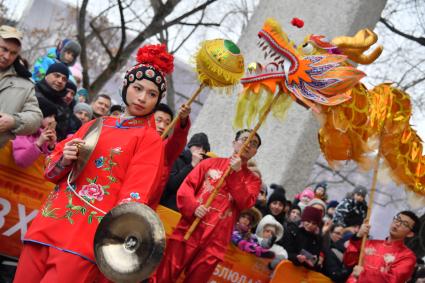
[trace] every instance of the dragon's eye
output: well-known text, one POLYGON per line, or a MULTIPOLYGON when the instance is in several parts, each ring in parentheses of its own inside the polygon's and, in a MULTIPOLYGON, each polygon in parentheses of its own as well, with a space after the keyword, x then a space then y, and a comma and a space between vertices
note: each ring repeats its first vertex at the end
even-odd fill
POLYGON ((307 42, 303 44, 302 49, 303 53, 306 54, 311 54, 313 52, 314 48, 314 47, 311 43, 307 42))

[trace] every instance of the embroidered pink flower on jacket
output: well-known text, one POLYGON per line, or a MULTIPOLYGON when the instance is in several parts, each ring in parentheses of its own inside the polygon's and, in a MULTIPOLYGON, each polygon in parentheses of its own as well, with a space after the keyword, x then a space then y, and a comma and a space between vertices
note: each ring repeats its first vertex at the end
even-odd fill
POLYGON ((83 185, 81 190, 78 193, 80 196, 88 198, 90 200, 94 200, 101 201, 103 200, 104 192, 102 186, 98 184, 92 183, 94 184, 83 185))

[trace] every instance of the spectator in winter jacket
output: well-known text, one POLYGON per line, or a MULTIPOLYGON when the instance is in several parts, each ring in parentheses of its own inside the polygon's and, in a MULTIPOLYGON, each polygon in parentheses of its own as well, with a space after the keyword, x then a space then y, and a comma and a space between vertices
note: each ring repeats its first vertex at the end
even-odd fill
POLYGON ((275 184, 271 184, 270 188, 272 192, 269 198, 268 197, 267 205, 264 211, 262 211, 263 215, 271 215, 283 226, 285 222, 285 215, 286 217, 285 210, 286 200, 285 191, 283 187, 275 184))
POLYGON ((309 269, 320 270, 322 266, 323 261, 322 244, 322 240, 319 227, 321 226, 322 219, 320 210, 310 206, 307 206, 303 211, 301 219, 301 226, 296 230, 294 234, 290 234, 286 241, 282 243, 288 254, 288 259, 296 265, 301 265, 309 269))
POLYGON ((265 215, 261 220, 258 225, 256 230, 256 234, 258 241, 261 245, 263 247, 267 248, 274 253, 274 258, 268 267, 273 270, 279 263, 281 261, 288 258, 288 254, 286 250, 280 245, 275 243, 282 239, 284 233, 283 226, 271 215, 265 215))
POLYGON ((367 211, 367 204, 365 198, 367 194, 367 189, 361 186, 357 186, 353 191, 351 195, 343 199, 336 208, 334 215, 333 221, 334 223, 344 225, 342 226, 347 227, 347 221, 351 221, 350 219, 356 219, 360 218, 362 221, 365 219, 367 211))
POLYGON ((92 116, 93 114, 91 106, 86 103, 80 102, 75 105, 73 111, 75 116, 80 120, 83 125, 91 120, 92 120, 92 116))
POLYGON ((25 136, 19 136, 14 140, 12 141, 13 155, 16 164, 21 167, 25 168, 31 165, 42 155, 49 155, 53 150, 56 144, 56 133, 55 128, 56 124, 55 120, 55 116, 57 112, 56 108, 46 99, 40 96, 38 99, 39 106, 43 114, 42 124, 39 130, 34 134, 25 136))
MULTIPOLYGON (((74 65, 81 51, 81 47, 78 42, 70 39, 65 39, 60 42, 56 48, 51 48, 47 51, 47 55, 39 58, 35 61, 32 74, 32 78, 36 83, 42 80, 46 75, 48 69, 52 64, 57 63, 61 63, 66 64, 67 68, 74 65)), ((74 80, 73 78, 70 80, 74 80)))
POLYGON ((13 139, 18 135, 29 135, 34 133, 39 129, 42 118, 42 114, 38 106, 37 100, 34 94, 34 85, 29 79, 31 75, 19 55, 22 47, 22 33, 12 27, 4 25, 0 27, 0 148, 4 146, 8 141, 13 139))
POLYGON ((352 269, 345 266, 343 262, 343 255, 345 251, 344 242, 342 239, 342 236, 344 231, 344 227, 339 224, 333 224, 323 238, 323 250, 325 257, 323 268, 323 273, 330 278, 336 283, 345 283, 351 273, 352 269))
POLYGON ((87 103, 89 94, 87 89, 83 88, 80 88, 77 92, 76 98, 77 102, 82 102, 87 103))
POLYGON ((98 94, 92 102, 91 105, 93 112, 93 119, 105 116, 107 116, 110 110, 111 104, 112 102, 110 96, 106 94, 98 94))
POLYGON ((175 162, 172 167, 168 181, 165 187, 164 193, 161 199, 161 204, 173 210, 177 210, 176 199, 176 194, 178 189, 187 175, 205 158, 205 154, 210 151, 210 146, 207 135, 203 133, 197 133, 192 136, 187 145, 187 149, 183 151, 179 157, 175 162))
POLYGON ((76 100, 74 99, 77 89, 76 85, 71 81, 69 79, 65 86, 66 91, 66 95, 63 99, 66 105, 68 105, 67 112, 68 110, 68 122, 67 135, 71 135, 75 133, 82 125, 82 121, 75 115, 73 110, 76 104, 76 100))
POLYGON ((56 117, 57 125, 56 129, 58 141, 65 139, 69 133, 69 122, 71 114, 68 106, 63 99, 67 94, 66 85, 69 75, 68 67, 61 63, 55 63, 51 65, 47 71, 45 78, 39 81, 36 85, 35 89, 37 97, 43 97, 47 99, 53 106, 57 108, 57 115, 56 117))

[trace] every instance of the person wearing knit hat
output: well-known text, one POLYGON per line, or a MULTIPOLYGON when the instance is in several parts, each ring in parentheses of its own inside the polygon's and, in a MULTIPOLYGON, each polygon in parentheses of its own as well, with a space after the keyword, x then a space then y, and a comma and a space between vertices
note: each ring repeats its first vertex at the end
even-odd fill
POLYGON ((43 114, 43 118, 41 126, 36 133, 30 135, 18 136, 12 141, 12 151, 14 160, 17 165, 24 168, 30 166, 42 155, 46 156, 50 154, 56 145, 57 138, 55 129, 56 125, 55 117, 57 114, 57 110, 55 106, 44 97, 37 97, 40 110, 43 114))
POLYGON ((264 214, 265 215, 271 214, 281 225, 284 225, 286 216, 285 212, 286 200, 285 189, 284 191, 283 187, 276 185, 278 186, 272 186, 275 188, 272 192, 267 201, 266 211, 265 209, 264 214))
POLYGON ((322 213, 322 217, 324 217, 326 213, 326 203, 320 199, 316 198, 313 198, 307 205, 307 206, 311 206, 316 208, 320 210, 322 213))
POLYGON ((293 233, 291 233, 283 244, 288 253, 288 259, 296 265, 301 265, 309 269, 316 269, 320 268, 322 260, 322 240, 320 233, 320 226, 322 222, 321 210, 310 206, 306 206, 302 213, 301 220, 301 226, 293 233))
POLYGON ((74 99, 76 94, 77 88, 77 87, 72 81, 68 80, 65 87, 66 91, 66 94, 64 98, 63 99, 66 104, 71 107, 76 103, 74 99))
POLYGON ((97 265, 92 243, 101 218, 113 208, 124 203, 135 202, 146 205, 155 210, 161 193, 158 187, 163 173, 164 159, 164 149, 163 142, 156 131, 153 113, 155 108, 162 96, 163 91, 158 84, 149 79, 152 74, 161 73, 165 76, 173 63, 173 56, 167 52, 165 45, 145 45, 138 50, 138 63, 126 73, 126 82, 125 94, 127 106, 124 114, 121 118, 105 117, 87 122, 71 137, 59 143, 46 163, 45 176, 50 182, 57 183, 51 196, 45 200, 43 212, 35 217, 23 239, 24 243, 14 281, 18 283, 27 282, 29 277, 34 282, 40 282, 47 277, 52 282, 60 282, 62 278, 72 278, 72 282, 92 282, 103 277, 97 265), (84 167, 74 180, 67 179, 78 158, 83 151, 78 149, 83 145, 90 146, 92 151, 84 167), (95 143, 83 139, 89 130, 100 135, 95 143))
POLYGON ((69 39, 63 39, 55 48, 51 48, 47 51, 47 55, 40 57, 35 61, 32 73, 32 78, 36 83, 41 80, 45 77, 48 69, 52 64, 57 63, 63 63, 68 70, 69 76, 71 80, 76 81, 72 75, 69 69, 70 66, 74 65, 81 51, 81 47, 77 41, 69 39))
POLYGON ((298 198, 299 202, 297 203, 296 204, 301 208, 302 212, 304 209, 308 204, 314 197, 314 193, 312 188, 311 187, 307 187, 299 194, 298 198))
POLYGON ((75 115, 82 123, 83 124, 84 124, 90 121, 92 118, 93 113, 92 110, 91 106, 85 103, 77 103, 74 107, 73 111, 75 115))
MULTIPOLYGON (((64 99, 67 94, 66 83, 68 82, 69 72, 68 68, 63 63, 55 63, 50 65, 44 78, 36 83, 35 88, 36 97, 43 97, 48 99, 58 110, 56 117, 57 125, 56 130, 58 141, 65 139, 67 135, 72 133, 69 121, 72 114, 72 111, 64 99)), ((78 126, 81 126, 77 118, 78 126)))
POLYGON ((348 227, 347 221, 351 221, 351 219, 355 219, 361 222, 365 219, 367 212, 367 203, 365 199, 367 192, 365 188, 361 186, 357 186, 352 192, 352 193, 342 200, 338 205, 335 210, 333 221, 334 223, 343 225, 344 227, 348 227))
POLYGON ((170 171, 170 175, 165 187, 160 203, 165 206, 169 208, 177 211, 176 193, 185 178, 201 161, 205 159, 206 152, 210 151, 210 147, 207 135, 203 133, 195 133, 191 138, 188 143, 186 148, 175 161, 170 171))

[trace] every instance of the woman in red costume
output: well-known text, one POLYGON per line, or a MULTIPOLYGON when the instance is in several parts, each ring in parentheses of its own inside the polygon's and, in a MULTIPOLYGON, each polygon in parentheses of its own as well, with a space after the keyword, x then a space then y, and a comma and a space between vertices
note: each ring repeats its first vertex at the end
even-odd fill
POLYGON ((167 53, 165 45, 147 45, 139 49, 137 57, 138 64, 129 69, 125 74, 122 98, 126 105, 125 115, 118 117, 103 117, 103 124, 98 142, 84 169, 75 181, 68 185, 67 177, 78 154, 78 146, 84 143, 82 138, 94 121, 87 123, 73 136, 59 143, 48 161, 45 173, 46 178, 58 185, 49 196, 24 238, 24 245, 14 282, 18 283, 39 282, 94 282, 100 272, 96 266, 93 248, 93 240, 96 229, 104 214, 119 204, 132 201, 150 205, 157 197, 157 191, 163 169, 164 159, 163 142, 156 131, 153 113, 166 91, 165 75, 173 71, 173 56, 167 53))
POLYGON ((217 264, 222 261, 226 250, 229 243, 235 222, 242 210, 252 207, 255 203, 261 187, 261 180, 248 169, 247 162, 256 154, 261 142, 258 133, 240 157, 236 155, 249 136, 250 130, 242 130, 237 133, 233 143, 234 155, 230 158, 210 158, 200 162, 188 175, 177 192, 177 205, 182 216, 176 228, 167 243, 164 257, 153 279, 160 283, 176 282, 182 272, 185 271, 185 282, 206 282, 213 272, 217 264), (208 209, 204 205, 216 184, 229 166, 234 170, 225 180, 218 194, 208 209), (183 239, 186 232, 196 217, 201 218, 201 222, 187 241, 183 239))

